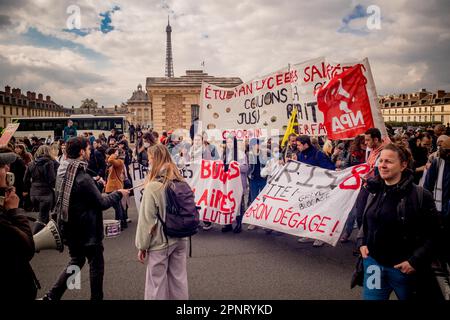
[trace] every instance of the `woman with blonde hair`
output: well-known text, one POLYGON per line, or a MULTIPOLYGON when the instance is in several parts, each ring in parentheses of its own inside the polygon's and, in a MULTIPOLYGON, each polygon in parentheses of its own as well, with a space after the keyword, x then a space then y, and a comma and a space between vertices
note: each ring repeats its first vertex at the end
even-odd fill
POLYGON ((50 147, 42 144, 37 150, 34 156, 34 161, 29 164, 25 173, 24 180, 24 195, 30 194, 30 198, 35 208, 39 208, 39 223, 34 226, 33 235, 41 230, 44 225, 48 223, 49 219, 49 214, 55 202, 55 196, 54 191, 56 179, 56 175, 59 164, 52 156, 50 147))
POLYGON ((158 219, 158 213, 164 222, 166 215, 166 200, 165 189, 173 180, 184 181, 170 155, 165 145, 158 144, 148 148, 149 172, 140 205, 135 244, 138 250, 138 259, 143 264, 148 254, 145 293, 145 300, 188 300, 187 265, 187 238, 181 238, 165 237, 162 224, 158 219))
POLYGON ((331 140, 326 140, 322 149, 325 154, 326 154, 330 159, 333 153, 333 145, 331 140))

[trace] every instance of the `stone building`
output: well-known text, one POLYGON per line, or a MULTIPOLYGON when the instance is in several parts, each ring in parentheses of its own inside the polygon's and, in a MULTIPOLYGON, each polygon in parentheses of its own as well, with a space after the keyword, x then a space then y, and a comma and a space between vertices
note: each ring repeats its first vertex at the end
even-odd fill
POLYGON ((46 95, 45 100, 42 93, 38 93, 37 97, 35 92, 27 91, 25 96, 22 92, 20 88, 11 88, 9 85, 5 86, 5 91, 0 91, 0 127, 5 128, 12 118, 25 117, 62 117, 67 115, 69 111, 51 100, 51 96, 46 95))
POLYGON ((139 124, 140 125, 146 127, 153 127, 153 121, 151 111, 151 104, 148 96, 146 92, 142 90, 142 86, 143 85, 139 84, 136 91, 134 91, 130 99, 128 99, 126 105, 128 112, 127 116, 127 120, 131 123, 135 125, 139 124))
POLYGON ((82 100, 79 108, 72 107, 70 114, 74 115, 78 115, 87 114, 98 116, 116 116, 127 115, 128 111, 125 104, 121 104, 120 106, 116 105, 113 107, 109 107, 105 108, 104 106, 98 107, 98 103, 92 99, 87 98, 82 100))
POLYGON ((379 98, 383 117, 386 122, 419 123, 441 123, 445 125, 450 124, 450 93, 443 90, 439 90, 436 92, 430 92, 423 88, 421 91, 407 94, 387 95, 379 98))
POLYGON ((198 118, 200 109, 200 95, 202 80, 217 86, 229 88, 242 84, 242 80, 237 77, 214 77, 209 75, 201 70, 187 70, 185 75, 178 77, 148 77, 146 81, 146 87, 151 108, 151 117, 155 131, 160 132, 182 128, 189 129, 193 120, 198 118))
MULTIPOLYGON (((172 49, 172 37, 171 39, 172 28, 169 21, 166 30, 167 37, 166 42, 166 52, 165 77, 148 77, 146 80, 146 88, 148 101, 144 99, 142 94, 139 90, 133 94, 133 98, 129 100, 129 109, 131 113, 138 110, 130 105, 130 100, 132 100, 136 93, 136 104, 143 105, 144 113, 141 118, 145 120, 145 110, 149 105, 151 124, 155 131, 160 132, 177 129, 189 129, 194 119, 198 118, 200 109, 200 95, 202 80, 221 87, 231 88, 242 84, 242 79, 235 77, 214 77, 209 75, 201 70, 187 70, 185 75, 175 78, 174 73, 172 49)), ((135 119, 139 119, 138 115, 135 119)))

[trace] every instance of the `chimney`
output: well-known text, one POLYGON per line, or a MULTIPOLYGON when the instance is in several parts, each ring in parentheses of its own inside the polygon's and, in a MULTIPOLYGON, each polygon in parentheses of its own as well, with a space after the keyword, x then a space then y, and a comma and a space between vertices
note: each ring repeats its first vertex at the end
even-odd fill
POLYGON ((31 99, 31 93, 32 92, 28 91, 27 91, 26 95, 27 93, 27 97, 30 101, 31 99))
POLYGON ((118 108, 116 104, 114 107, 115 112, 117 112, 117 108, 118 108))
POLYGON ((19 98, 20 98, 21 94, 21 89, 17 88, 13 88, 12 91, 14 97, 19 98))
POLYGON ((102 109, 104 109, 104 105, 102 105, 102 109))
POLYGON ((438 90, 437 93, 437 98, 443 98, 441 97, 445 96, 445 90, 438 90))
POLYGON ((42 100, 41 101, 43 100, 43 95, 44 94, 40 93, 38 95, 38 100, 42 100))
POLYGON ((36 93, 34 92, 31 93, 31 98, 32 100, 36 100, 36 93))
POLYGON ((47 95, 46 97, 46 101, 49 102, 51 101, 51 96, 47 95))
POLYGON ((74 109, 74 106, 72 104, 72 109, 74 109))
POLYGON ((11 93, 11 87, 7 85, 6 87, 5 85, 5 93, 8 95, 12 94, 11 93))

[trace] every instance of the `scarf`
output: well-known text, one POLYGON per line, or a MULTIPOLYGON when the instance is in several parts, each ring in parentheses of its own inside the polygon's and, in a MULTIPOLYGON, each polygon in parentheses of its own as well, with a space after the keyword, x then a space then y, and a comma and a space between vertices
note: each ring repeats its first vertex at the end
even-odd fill
POLYGON ((375 169, 373 168, 377 166, 377 163, 380 153, 385 146, 390 143, 391 143, 391 139, 390 141, 389 137, 385 137, 385 139, 384 139, 379 147, 371 151, 370 154, 367 159, 367 163, 370 167, 370 169, 375 169))
POLYGON ((58 211, 58 218, 64 222, 68 222, 68 212, 72 187, 79 167, 86 171, 87 165, 86 161, 79 160, 75 160, 68 165, 68 166, 62 182, 61 189, 58 196, 57 202, 55 207, 58 211))

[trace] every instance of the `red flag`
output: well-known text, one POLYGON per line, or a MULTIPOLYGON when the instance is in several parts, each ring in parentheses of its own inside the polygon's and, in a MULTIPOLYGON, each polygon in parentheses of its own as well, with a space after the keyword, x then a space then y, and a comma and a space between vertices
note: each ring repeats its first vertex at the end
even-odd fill
POLYGON ((324 124, 327 130, 328 138, 333 140, 353 138, 360 134, 364 133, 367 129, 374 127, 369 99, 366 88, 367 80, 363 73, 362 64, 358 64, 339 74, 333 77, 329 83, 320 89, 317 94, 318 107, 324 115, 324 124))

